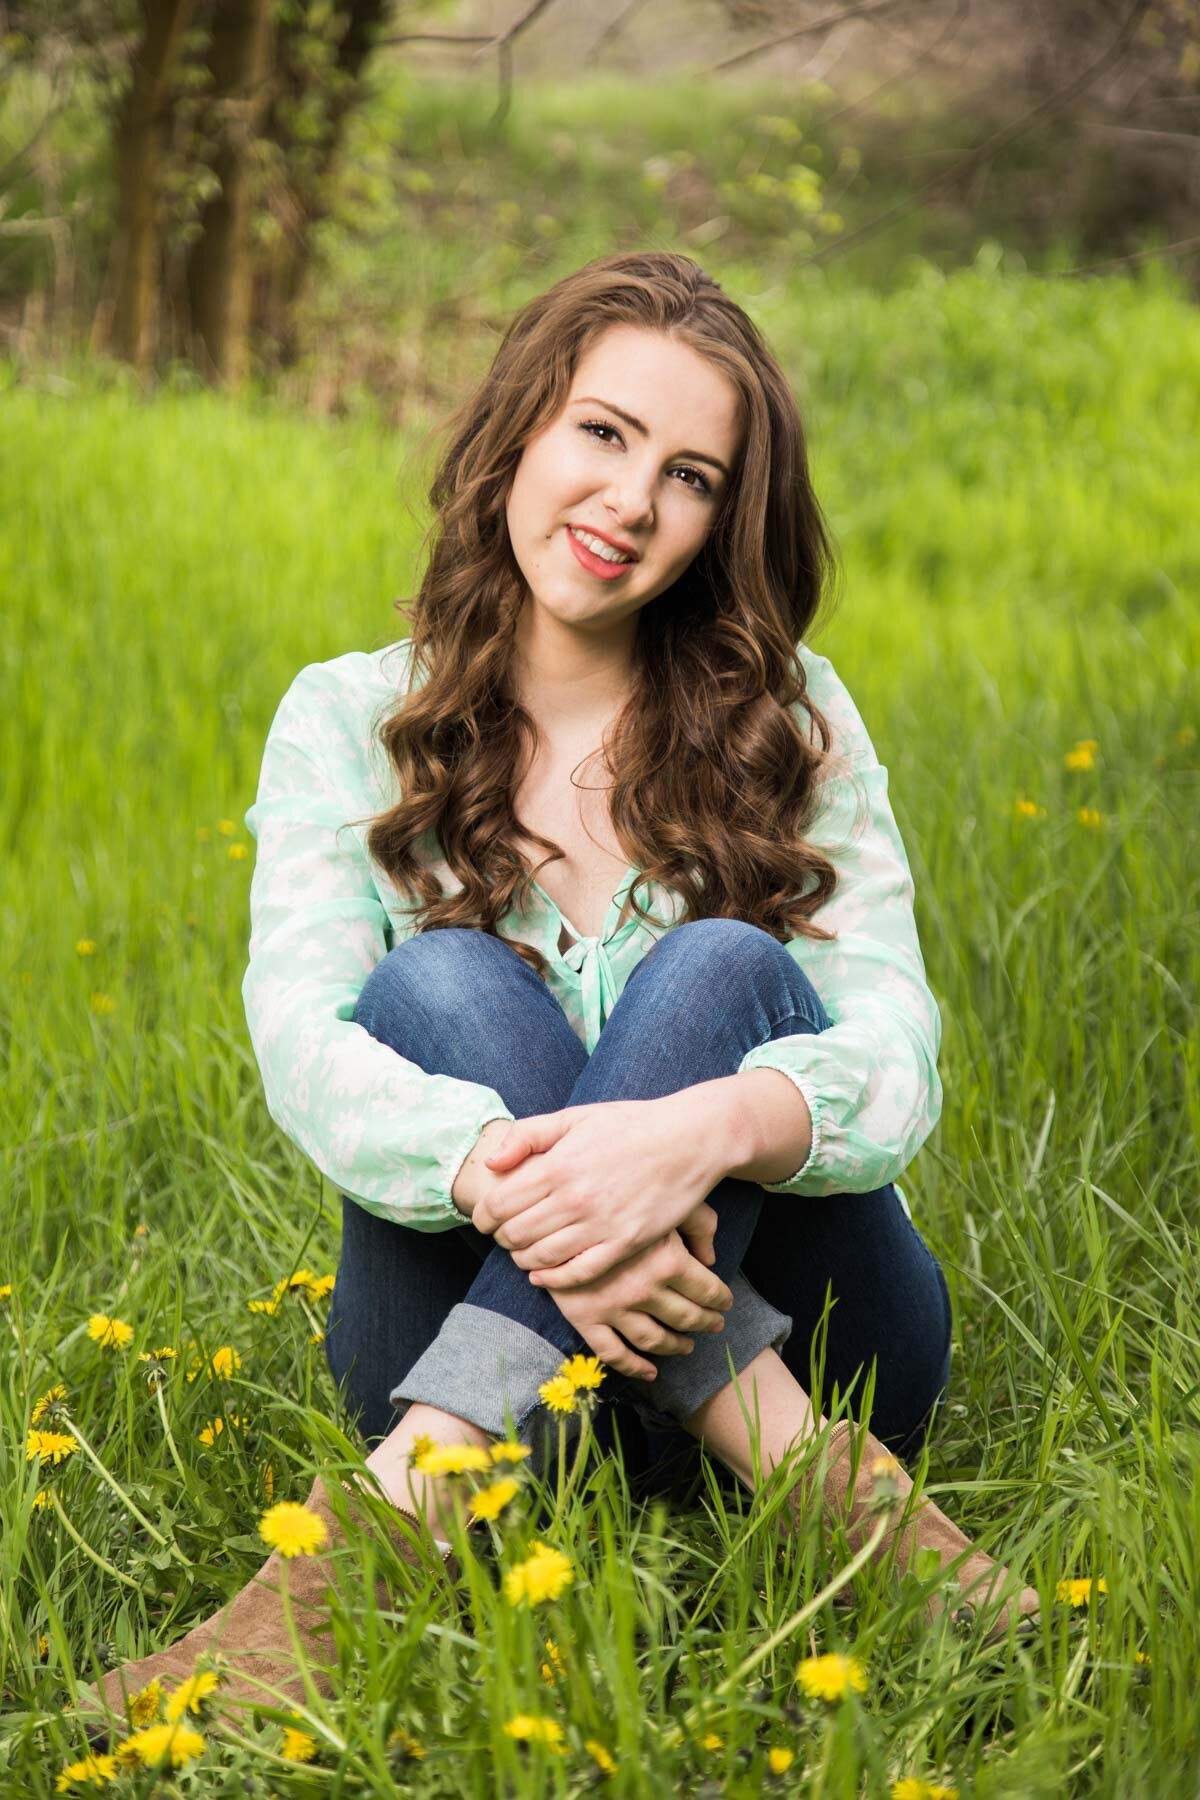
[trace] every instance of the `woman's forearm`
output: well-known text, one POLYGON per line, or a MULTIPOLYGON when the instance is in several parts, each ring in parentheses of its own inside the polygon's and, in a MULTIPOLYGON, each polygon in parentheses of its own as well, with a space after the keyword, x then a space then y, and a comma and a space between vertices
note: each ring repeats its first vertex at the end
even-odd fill
POLYGON ((785 1181, 806 1163, 812 1147, 812 1119, 806 1099, 790 1078, 776 1069, 754 1069, 697 1084, 669 1098, 679 1105, 680 1129, 702 1131, 710 1142, 717 1171, 714 1181, 730 1176, 761 1183, 785 1181))

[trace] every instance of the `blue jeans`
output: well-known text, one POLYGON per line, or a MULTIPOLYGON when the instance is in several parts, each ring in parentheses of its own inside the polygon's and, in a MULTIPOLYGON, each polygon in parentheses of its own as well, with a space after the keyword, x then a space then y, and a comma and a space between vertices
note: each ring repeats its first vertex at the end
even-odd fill
MULTIPOLYGON (((668 930, 634 969, 590 1056, 548 986, 502 939, 469 927, 422 933, 401 942, 373 969, 358 998, 354 1019, 375 1038, 428 1071, 483 1083, 498 1091, 516 1118, 597 1102, 660 1097, 735 1072, 748 1049, 787 1034, 824 1031, 830 1023, 818 994, 788 951, 762 929, 739 920, 705 919, 668 930)), ((770 1193, 754 1182, 726 1176, 705 1197, 718 1215, 714 1269, 735 1295, 722 1332, 696 1334, 690 1355, 648 1355, 658 1371, 653 1384, 608 1371, 597 1421, 601 1443, 611 1443, 614 1414, 630 1474, 685 1472, 697 1449, 681 1423, 727 1382, 772 1344, 816 1404, 850 1390, 852 1414, 870 1364, 877 1371, 871 1429, 901 1455, 916 1451, 949 1378, 951 1317, 945 1278, 890 1185, 870 1193, 814 1197, 770 1193)), ((591 1349, 563 1316, 551 1291, 533 1286, 507 1250, 468 1223, 430 1234, 380 1219, 344 1195, 342 1251, 327 1329, 328 1360, 367 1439, 383 1437, 412 1402, 420 1399, 500 1434, 506 1406, 540 1462, 551 1438, 537 1389, 568 1356, 591 1349)))

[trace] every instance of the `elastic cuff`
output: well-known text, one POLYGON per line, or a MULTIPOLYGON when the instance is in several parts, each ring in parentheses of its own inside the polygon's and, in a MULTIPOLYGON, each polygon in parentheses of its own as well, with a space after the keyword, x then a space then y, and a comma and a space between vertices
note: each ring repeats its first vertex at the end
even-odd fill
POLYGON ((514 1115, 506 1109, 501 1112, 493 1111, 484 1119, 472 1122, 465 1138, 442 1160, 441 1167, 444 1186, 437 1192, 436 1197, 443 1202, 454 1223, 469 1222, 469 1216, 462 1213, 455 1202, 452 1193, 453 1186, 467 1158, 479 1140, 485 1126, 497 1118, 514 1123, 514 1115))
POLYGON ((559 1417, 572 1437, 579 1425, 574 1415, 557 1415, 544 1421, 533 1417, 544 1410, 538 1388, 561 1370, 564 1352, 524 1325, 502 1314, 464 1302, 451 1309, 437 1336, 406 1376, 388 1396, 401 1413, 418 1400, 464 1419, 502 1439, 508 1431, 506 1408, 511 1414, 518 1435, 524 1435, 534 1451, 532 1462, 540 1469, 544 1447, 539 1440, 554 1435, 555 1442, 559 1417), (555 1434, 544 1432, 543 1423, 555 1425, 555 1434))
POLYGON ((747 1053, 739 1068, 739 1073, 757 1068, 770 1068, 786 1076, 804 1098, 809 1111, 811 1123, 811 1139, 809 1153, 802 1165, 791 1175, 776 1182, 759 1184, 768 1192, 797 1192, 792 1184, 816 1170, 821 1153, 824 1118, 824 1104, 809 1079, 783 1063, 772 1061, 761 1053, 770 1051, 773 1039, 747 1053))

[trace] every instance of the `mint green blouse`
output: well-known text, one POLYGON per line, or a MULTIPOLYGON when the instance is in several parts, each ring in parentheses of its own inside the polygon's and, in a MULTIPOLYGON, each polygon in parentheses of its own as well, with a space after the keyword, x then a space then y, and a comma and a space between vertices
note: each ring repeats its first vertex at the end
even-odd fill
MULTIPOLYGON (((460 1168, 487 1121, 514 1117, 498 1093, 484 1084, 426 1071, 379 1042, 352 1020, 355 1004, 370 971, 395 943, 411 935, 415 904, 399 892, 365 850, 367 820, 398 799, 397 777, 373 730, 407 685, 410 647, 405 640, 379 651, 349 653, 302 668, 283 698, 267 736, 256 801, 244 818, 258 845, 250 896, 251 938, 242 996, 270 1115, 327 1178, 373 1213, 419 1230, 442 1231, 464 1223, 450 1193, 460 1168)), ((825 779, 819 816, 809 835, 839 869, 837 890, 815 919, 838 934, 832 942, 795 937, 786 944, 821 997, 832 1023, 824 1033, 787 1036, 748 1050, 737 1071, 765 1067, 783 1072, 805 1097, 813 1120, 812 1150, 801 1168, 767 1190, 801 1196, 869 1192, 896 1179, 937 1123, 943 1098, 937 1067, 942 1022, 925 974, 914 917, 910 867, 887 796, 887 779, 857 709, 828 659, 800 644, 810 693, 830 724, 838 765, 825 779)), ((499 923, 502 937, 536 945, 548 960, 548 984, 590 1054, 632 971, 661 935, 681 920, 682 898, 651 882, 638 890, 653 919, 616 924, 638 869, 629 867, 616 890, 600 937, 579 934, 538 882, 525 909, 515 908, 499 923), (576 941, 560 953, 562 928, 576 941)), ((445 893, 462 886, 443 861, 432 861, 445 893)))

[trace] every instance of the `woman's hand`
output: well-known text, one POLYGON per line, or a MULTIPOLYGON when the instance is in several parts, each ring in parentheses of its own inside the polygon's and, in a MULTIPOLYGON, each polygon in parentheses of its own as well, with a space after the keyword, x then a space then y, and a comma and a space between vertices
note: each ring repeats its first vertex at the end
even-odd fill
POLYGON ((702 1233, 703 1215, 691 1218, 723 1174, 692 1089, 654 1100, 615 1101, 572 1107, 511 1122, 500 1145, 482 1160, 497 1178, 473 1207, 472 1223, 509 1251, 534 1283, 559 1291, 584 1285, 614 1269, 685 1222, 702 1233))
POLYGON ((654 1380, 655 1368, 629 1346, 657 1355, 689 1353, 695 1341, 683 1332, 718 1332, 734 1297, 727 1286, 692 1256, 675 1230, 605 1275, 552 1296, 561 1312, 604 1364, 622 1374, 654 1380))

